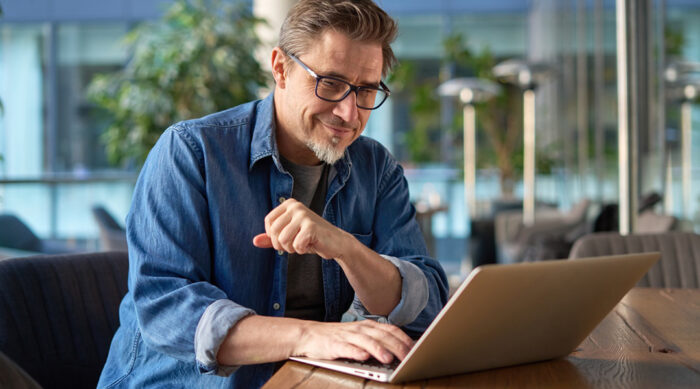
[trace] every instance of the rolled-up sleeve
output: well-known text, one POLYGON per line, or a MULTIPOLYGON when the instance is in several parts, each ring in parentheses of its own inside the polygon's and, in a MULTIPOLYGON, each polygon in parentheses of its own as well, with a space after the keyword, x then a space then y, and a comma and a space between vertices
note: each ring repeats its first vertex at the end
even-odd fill
POLYGON ((448 300, 447 276, 437 261, 429 257, 421 230, 415 218, 416 212, 410 201, 408 186, 401 167, 391 156, 387 156, 378 188, 378 196, 375 209, 373 249, 396 266, 402 278, 402 287, 401 300, 388 317, 389 322, 399 325, 408 334, 415 337, 423 333, 448 300))
POLYGON ((139 326, 144 342, 154 350, 186 362, 196 362, 200 373, 227 375, 235 369, 217 366, 216 359, 218 350, 230 328, 253 311, 228 300, 225 292, 210 282, 212 274, 210 239, 211 231, 202 169, 203 157, 198 145, 185 133, 174 126, 163 134, 149 155, 135 189, 131 209, 127 218, 127 235, 129 250, 129 289, 132 294, 139 326))
POLYGON ((217 359, 217 355, 221 345, 232 327, 239 321, 245 317, 256 313, 252 310, 241 306, 230 300, 222 299, 214 302, 207 308, 199 321, 196 329, 194 342, 196 359, 199 371, 204 374, 214 374, 222 376, 227 376, 233 373, 239 366, 223 366, 218 364, 217 359))
MULTIPOLYGON (((428 284, 427 280, 424 274, 416 265, 398 258, 386 255, 380 255, 384 258, 396 266, 402 279, 401 298, 398 304, 386 318, 387 322, 399 326, 406 325, 414 321, 427 304, 429 295, 428 284)), ((356 296, 353 302, 353 307, 356 313, 365 318, 375 318, 367 310, 356 296)))

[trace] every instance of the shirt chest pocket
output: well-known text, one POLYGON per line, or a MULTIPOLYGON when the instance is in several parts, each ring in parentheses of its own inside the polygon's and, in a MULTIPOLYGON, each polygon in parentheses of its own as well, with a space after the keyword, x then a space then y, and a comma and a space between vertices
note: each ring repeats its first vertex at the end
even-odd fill
POLYGON ((373 233, 369 232, 371 233, 364 234, 352 233, 353 236, 360 242, 364 245, 370 248, 372 247, 373 239, 373 233))

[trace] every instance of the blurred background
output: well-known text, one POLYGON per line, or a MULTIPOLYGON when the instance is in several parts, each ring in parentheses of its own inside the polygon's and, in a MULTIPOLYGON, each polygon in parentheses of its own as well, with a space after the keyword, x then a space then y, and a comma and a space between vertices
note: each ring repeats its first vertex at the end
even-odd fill
MULTIPOLYGON (((382 142, 403 165, 430 251, 452 275, 463 275, 478 264, 564 258, 575 239, 591 231, 656 232, 679 230, 700 232, 700 142, 696 133, 700 126, 700 0, 617 1, 629 7, 623 12, 613 0, 517 0, 461 1, 381 0, 376 2, 398 21, 400 34, 393 47, 400 62, 388 79, 392 97, 371 116, 364 134, 382 142)), ((160 133, 173 122, 220 110, 266 94, 271 82, 266 69, 277 30, 293 0, 190 0, 0 0, 0 245, 6 256, 35 252, 88 251, 123 248, 123 225, 140 165, 160 133)))

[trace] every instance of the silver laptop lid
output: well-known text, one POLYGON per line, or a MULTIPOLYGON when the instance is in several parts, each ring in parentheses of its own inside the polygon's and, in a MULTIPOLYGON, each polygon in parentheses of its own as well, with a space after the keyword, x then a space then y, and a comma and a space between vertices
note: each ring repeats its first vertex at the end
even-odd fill
POLYGON ((550 359, 567 355, 574 350, 660 257, 659 253, 648 253, 504 265, 486 265, 475 269, 463 283, 390 378, 392 383, 467 372, 550 359))

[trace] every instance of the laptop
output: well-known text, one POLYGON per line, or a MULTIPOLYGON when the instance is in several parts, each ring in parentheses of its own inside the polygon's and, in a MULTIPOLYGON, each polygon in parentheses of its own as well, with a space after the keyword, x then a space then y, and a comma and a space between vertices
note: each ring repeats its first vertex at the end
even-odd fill
POLYGON ((405 358, 396 367, 382 366, 375 367, 351 360, 323 360, 301 357, 290 359, 382 382, 396 383, 483 370, 552 359, 568 355, 582 342, 659 258, 659 253, 637 254, 502 265, 486 265, 476 268, 460 286, 405 358))

